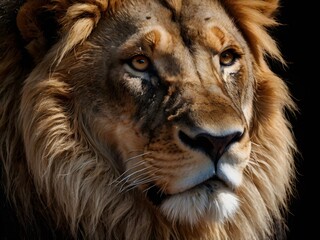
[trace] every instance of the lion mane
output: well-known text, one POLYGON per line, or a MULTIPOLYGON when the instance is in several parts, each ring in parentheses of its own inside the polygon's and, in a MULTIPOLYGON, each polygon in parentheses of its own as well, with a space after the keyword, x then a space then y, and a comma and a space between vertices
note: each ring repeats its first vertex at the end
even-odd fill
POLYGON ((2 0, 0 6, 0 147, 1 185, 9 204, 14 208, 22 229, 21 236, 26 239, 44 238, 83 239, 259 239, 286 238, 286 219, 295 185, 295 169, 294 156, 297 151, 291 126, 286 113, 294 113, 296 108, 285 82, 271 70, 268 60, 286 64, 269 30, 278 25, 276 15, 279 5, 278 0, 153 0, 2 0))

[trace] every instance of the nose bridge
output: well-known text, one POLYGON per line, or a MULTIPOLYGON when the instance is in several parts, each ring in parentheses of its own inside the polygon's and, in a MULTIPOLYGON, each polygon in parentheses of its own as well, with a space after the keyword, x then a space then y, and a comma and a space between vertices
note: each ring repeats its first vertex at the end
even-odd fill
MULTIPOLYGON (((230 95, 225 87, 220 75, 214 67, 210 59, 210 56, 203 48, 199 47, 192 51, 188 51, 186 47, 183 52, 184 60, 184 64, 180 64, 181 68, 179 80, 167 81, 174 91, 178 89, 179 95, 183 98, 177 97, 187 103, 188 118, 199 127, 206 126, 209 128, 214 125, 217 130, 235 124, 241 126, 242 125, 242 115, 237 102, 230 95)), ((173 110, 175 116, 179 116, 182 112, 186 114, 185 110, 179 111, 173 110)), ((183 56, 176 56, 177 59, 181 59, 183 56)))
POLYGON ((197 127, 208 129, 212 129, 216 133, 223 132, 231 128, 235 129, 242 128, 243 124, 243 117, 240 110, 236 106, 233 102, 232 98, 224 93, 218 85, 213 83, 211 84, 203 84, 199 78, 195 81, 189 81, 187 84, 185 83, 183 94, 185 98, 189 104, 189 117, 193 123, 196 123, 197 127))
POLYGON ((188 63, 184 68, 184 75, 181 80, 182 80, 183 92, 187 99, 191 100, 194 106, 194 110, 198 110, 198 106, 201 105, 200 111, 203 106, 206 106, 212 108, 212 103, 216 103, 219 105, 231 105, 232 100, 228 94, 226 90, 223 82, 220 75, 212 64, 210 55, 202 48, 197 48, 193 53, 189 52, 190 57, 188 63))

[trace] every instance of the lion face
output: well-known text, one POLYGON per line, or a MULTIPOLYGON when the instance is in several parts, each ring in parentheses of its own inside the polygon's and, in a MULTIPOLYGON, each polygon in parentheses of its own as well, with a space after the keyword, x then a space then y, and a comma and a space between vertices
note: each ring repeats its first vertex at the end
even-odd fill
POLYGON ((270 70, 265 57, 283 61, 276 44, 265 28, 277 25, 273 15, 279 3, 273 0, 256 1, 170 0, 153 1, 60 0, 29 0, 22 5, 13 26, 17 27, 0 45, 4 57, 0 62, 0 114, 1 150, 0 155, 8 194, 27 219, 36 212, 48 220, 49 228, 61 230, 67 236, 82 236, 87 239, 268 239, 283 222, 283 213, 288 207, 287 200, 293 189, 295 143, 284 110, 294 110, 295 106, 284 82, 270 70), (17 90, 22 94, 16 98, 17 90))
POLYGON ((173 21, 173 12, 156 2, 146 3, 142 1, 133 6, 125 7, 116 13, 111 19, 103 19, 86 44, 82 47, 74 61, 84 55, 83 51, 90 55, 88 63, 81 62, 70 71, 71 82, 74 82, 75 95, 81 103, 77 106, 89 125, 90 131, 95 134, 100 146, 107 149, 117 156, 120 175, 114 183, 123 192, 136 188, 160 209, 161 213, 171 221, 193 223, 205 218, 221 221, 231 216, 236 210, 239 203, 236 190, 242 183, 243 170, 249 161, 251 145, 249 135, 252 107, 252 93, 253 81, 249 50, 243 38, 225 12, 220 10, 221 6, 211 1, 188 1, 182 6, 179 21, 173 21), (96 47, 88 48, 89 43, 96 47))

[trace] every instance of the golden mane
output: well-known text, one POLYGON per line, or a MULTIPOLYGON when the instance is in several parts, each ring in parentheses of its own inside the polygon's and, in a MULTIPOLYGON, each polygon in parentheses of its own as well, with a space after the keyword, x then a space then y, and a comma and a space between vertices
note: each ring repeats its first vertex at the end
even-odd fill
MULTIPOLYGON (((41 228, 40 221, 45 221, 53 235, 73 238, 98 239, 212 239, 270 239, 276 234, 286 234, 286 218, 290 197, 294 196, 295 174, 294 156, 297 151, 291 125, 286 116, 288 111, 293 113, 297 110, 284 81, 269 69, 266 58, 278 60, 282 64, 286 64, 273 38, 268 32, 268 28, 278 26, 275 16, 279 2, 275 0, 256 1, 236 0, 226 0, 218 1, 238 28, 248 45, 254 59, 252 65, 254 76, 252 114, 249 131, 252 144, 249 162, 244 171, 242 187, 236 190, 242 206, 234 216, 223 224, 199 225, 189 228, 177 222, 171 223, 161 216, 154 214, 155 208, 145 206, 144 194, 135 190, 119 194, 119 185, 114 184, 123 171, 117 162, 117 156, 105 149, 88 128, 88 119, 81 114, 80 104, 76 105, 73 94, 73 85, 66 78, 83 63, 94 58, 87 53, 87 47, 98 47, 85 42, 97 28, 102 17, 112 15, 124 6, 131 4, 135 1, 99 0, 26 0, 20 7, 19 1, 0 3, 0 149, 1 182, 9 201, 19 213, 18 217, 31 236, 45 236, 47 230, 41 228), (67 64, 80 52, 83 56, 69 70, 67 64)), ((171 11, 173 16, 179 16, 183 2, 178 0, 159 1, 171 11)))

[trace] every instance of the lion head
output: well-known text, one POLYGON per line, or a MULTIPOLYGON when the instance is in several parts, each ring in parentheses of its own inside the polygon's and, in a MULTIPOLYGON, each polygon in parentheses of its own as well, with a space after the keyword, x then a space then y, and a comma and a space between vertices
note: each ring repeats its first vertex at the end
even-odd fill
POLYGON ((288 200, 293 193, 295 175, 294 156, 296 149, 291 126, 286 117, 286 110, 296 110, 284 81, 275 74, 268 65, 267 59, 276 59, 281 65, 285 63, 268 29, 277 25, 275 15, 279 1, 207 0, 156 0, 152 1, 136 0, 81 0, 29 0, 0 3, 2 20, 0 76, 0 114, 2 182, 10 202, 16 207, 23 224, 37 234, 41 234, 44 220, 53 233, 74 238, 100 239, 267 239, 285 232, 285 215, 288 209, 288 200))

